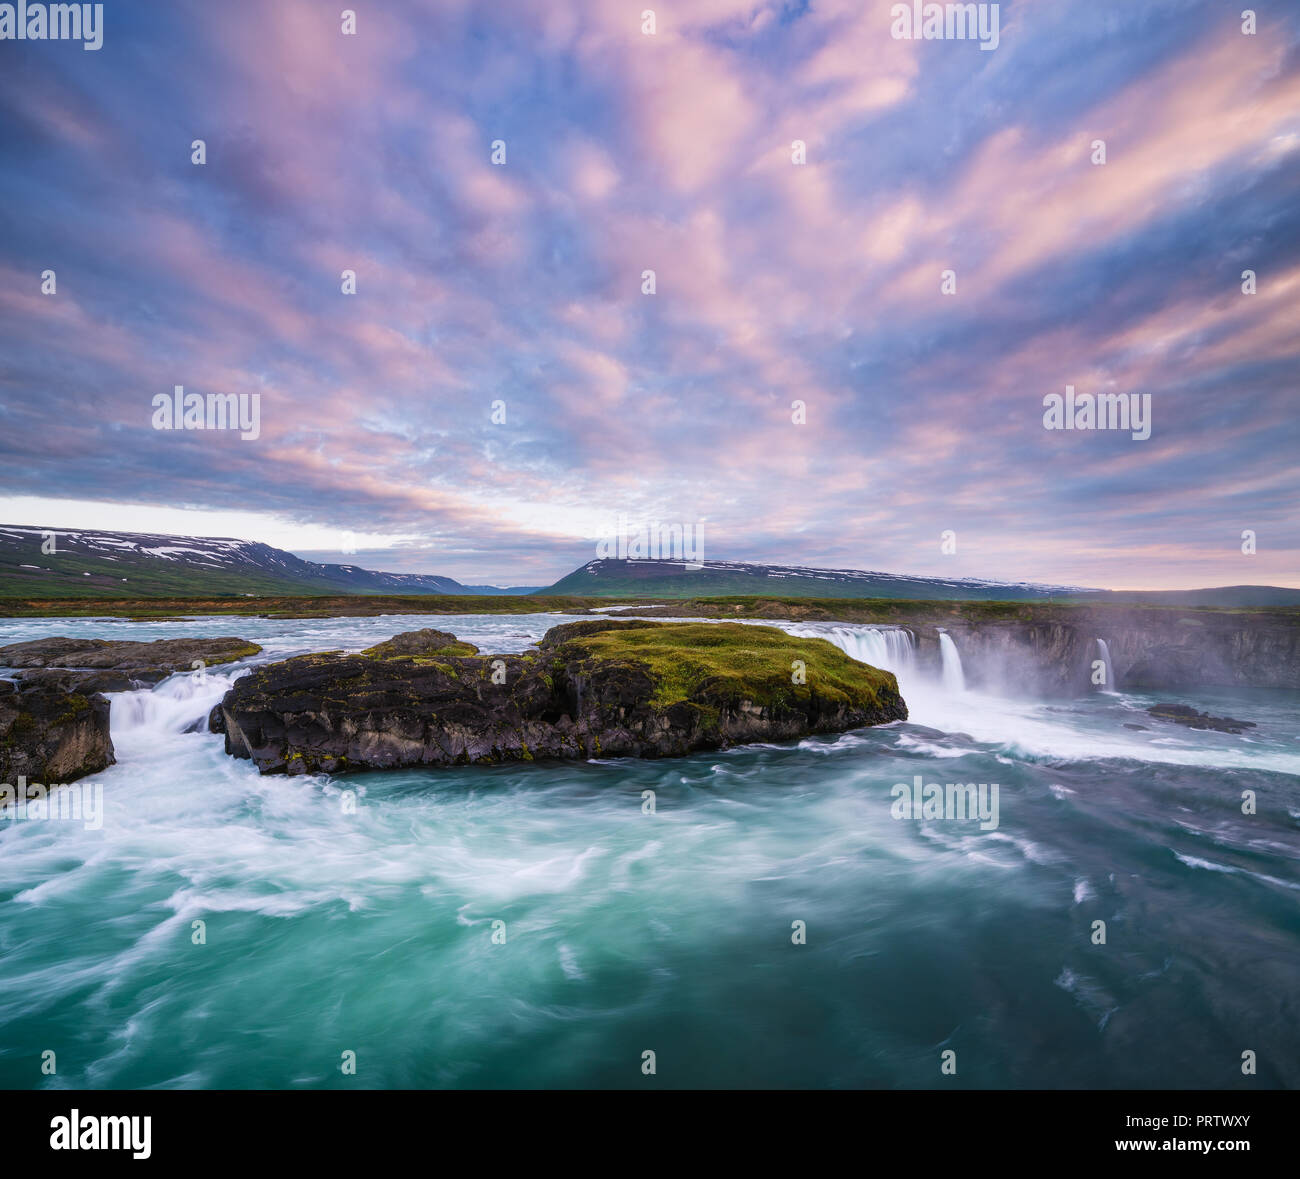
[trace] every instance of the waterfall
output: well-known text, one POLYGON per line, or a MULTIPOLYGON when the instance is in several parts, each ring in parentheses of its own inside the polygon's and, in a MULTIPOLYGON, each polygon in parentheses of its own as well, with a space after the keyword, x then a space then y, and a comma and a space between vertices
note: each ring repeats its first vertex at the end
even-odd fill
POLYGON ((916 669, 914 638, 910 631, 900 628, 837 625, 830 628, 795 624, 782 627, 789 633, 796 636, 825 638, 854 659, 893 673, 901 679, 912 676, 916 669))
POLYGON ((209 670, 202 674, 190 673, 175 674, 154 687, 111 694, 110 726, 112 739, 122 761, 126 757, 145 756, 183 734, 206 731, 206 720, 211 708, 219 702, 236 679, 247 671, 245 666, 229 672, 209 670))
MULTIPOLYGON (((795 625, 784 628, 792 634, 826 638, 855 660, 895 673, 906 696, 908 680, 915 687, 919 686, 915 641, 912 633, 904 628, 836 625, 828 629, 805 625, 795 625)), ((941 630, 939 637, 942 665, 942 684, 945 692, 963 692, 966 686, 960 655, 952 638, 941 630)))
MULTIPOLYGON (((922 673, 918 665, 914 635, 907 629, 900 627, 804 623, 800 624, 785 624, 782 628, 792 635, 827 639, 852 658, 896 674, 905 699, 912 693, 923 693, 933 690, 931 676, 922 673)), ((944 695, 966 692, 965 677, 960 655, 953 639, 943 630, 938 635, 941 657, 941 682, 944 695)))
POLYGON ((939 641, 942 663, 942 680, 944 688, 949 691, 965 691, 964 676, 960 656, 955 643, 946 631, 939 631, 939 641))
POLYGON ((1109 694, 1117 694, 1117 687, 1108 645, 1104 639, 1097 638, 1096 641, 1103 666, 1104 674, 1103 683, 1098 687, 1101 692, 1109 694))
POLYGON ((912 636, 908 631, 895 628, 884 629, 835 626, 826 637, 853 658, 898 675, 911 673, 915 665, 915 651, 912 636))

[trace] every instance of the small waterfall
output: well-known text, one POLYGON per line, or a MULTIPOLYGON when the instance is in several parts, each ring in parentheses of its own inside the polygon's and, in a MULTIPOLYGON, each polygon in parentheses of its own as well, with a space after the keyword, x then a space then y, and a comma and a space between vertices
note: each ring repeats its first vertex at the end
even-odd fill
POLYGON ((837 626, 824 636, 854 659, 891 672, 898 676, 910 675, 915 670, 915 648, 912 633, 899 628, 851 627, 837 626))
POLYGON ((1096 641, 1102 664, 1103 663, 1104 679, 1098 690, 1107 694, 1117 694, 1117 687, 1108 645, 1104 639, 1097 638, 1096 641))
POLYGON ((959 692, 965 690, 964 674, 959 653, 955 643, 946 631, 939 631, 939 641, 942 663, 942 683, 946 690, 959 692))
POLYGON ((232 672, 181 673, 171 676, 154 687, 111 694, 110 730, 115 747, 128 755, 146 755, 184 733, 205 732, 208 713, 222 698, 236 679, 248 669, 242 667, 232 672))

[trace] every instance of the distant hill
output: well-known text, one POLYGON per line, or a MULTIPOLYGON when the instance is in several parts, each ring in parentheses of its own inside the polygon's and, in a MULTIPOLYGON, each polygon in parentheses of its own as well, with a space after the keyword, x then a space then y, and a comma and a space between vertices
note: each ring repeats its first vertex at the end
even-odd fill
POLYGON ((1095 591, 1091 594, 1078 596, 1080 601, 1089 601, 1099 598, 1109 603, 1151 605, 1252 609, 1295 606, 1300 605, 1300 589, 1282 587, 1251 585, 1240 585, 1189 590, 1129 591, 1095 591))
POLYGON ((42 553, 43 529, 0 525, 0 597, 75 597, 102 598, 268 594, 275 595, 344 593, 367 594, 419 593, 495 595, 532 593, 537 587, 468 586, 442 576, 376 572, 353 565, 317 564, 265 544, 228 538, 210 538, 86 530, 54 529, 56 552, 42 553))
POLYGON ((964 578, 905 577, 881 572, 711 561, 696 569, 675 561, 602 559, 589 562, 549 587, 466 585, 444 576, 371 571, 353 564, 318 564, 262 543, 233 539, 54 528, 56 552, 42 553, 43 529, 23 526, 0 526, 0 598, 57 598, 108 599, 238 596, 373 595, 418 594, 678 599, 737 595, 780 598, 1107 602, 1151 605, 1256 608, 1300 606, 1300 589, 1262 586, 1236 586, 1184 591, 1115 592, 1088 588, 964 578))
POLYGON ((1300 606, 1300 589, 1264 586, 1234 586, 1181 591, 1115 591, 1024 582, 961 578, 910 577, 872 571, 815 568, 736 562, 707 562, 700 568, 690 568, 679 561, 612 559, 594 559, 542 591, 547 594, 618 598, 650 597, 675 598, 734 595, 791 597, 936 600, 1054 601, 1233 608, 1300 606))
POLYGON ((614 559, 593 560, 541 592, 584 596, 685 598, 713 595, 769 595, 811 597, 1003 600, 1034 600, 1105 592, 1081 588, 962 578, 907 577, 880 572, 732 562, 708 562, 694 569, 679 561, 614 559))

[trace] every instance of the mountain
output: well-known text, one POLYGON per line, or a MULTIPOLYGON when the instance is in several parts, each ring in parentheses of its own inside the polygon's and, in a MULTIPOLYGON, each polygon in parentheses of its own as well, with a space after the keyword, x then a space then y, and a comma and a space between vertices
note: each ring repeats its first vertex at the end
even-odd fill
POLYGON ((256 541, 138 533, 0 526, 0 598, 134 598, 213 596, 381 594, 522 595, 676 599, 715 596, 945 600, 1045 600, 1239 608, 1300 606, 1300 590, 1265 586, 1237 586, 1185 591, 1116 592, 1076 587, 965 578, 908 577, 880 572, 732 562, 708 562, 697 568, 666 560, 599 559, 591 561, 547 588, 464 585, 448 577, 371 571, 353 564, 319 564, 256 541), (42 553, 48 535, 54 536, 55 552, 42 553))
POLYGON ((414 593, 501 595, 533 593, 537 587, 468 586, 442 576, 376 572, 353 565, 317 564, 265 544, 228 538, 183 537, 154 534, 0 526, 0 597, 133 597, 273 594, 414 593), (54 552, 44 553, 45 537, 53 535, 54 552))
POLYGON ((693 568, 677 561, 603 558, 591 561, 541 592, 550 594, 621 597, 645 596, 679 598, 715 595, 762 595, 810 597, 1013 600, 1054 598, 1103 592, 1079 588, 964 578, 906 577, 882 572, 714 561, 693 568))
POLYGON ((541 592, 553 595, 680 598, 745 595, 821 598, 877 598, 923 600, 1065 600, 1084 603, 1119 603, 1191 607, 1196 606, 1243 609, 1300 606, 1300 589, 1268 586, 1236 586, 1174 591, 1113 591, 1088 588, 967 578, 906 577, 882 572, 717 561, 693 568, 677 561, 606 558, 589 562, 541 592))

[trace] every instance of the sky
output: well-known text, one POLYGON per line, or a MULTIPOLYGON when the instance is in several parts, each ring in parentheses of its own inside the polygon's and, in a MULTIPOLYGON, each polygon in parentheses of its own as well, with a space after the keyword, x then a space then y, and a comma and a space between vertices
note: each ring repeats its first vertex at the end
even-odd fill
POLYGON ((1300 583, 1300 15, 1292 0, 1258 3, 1256 32, 1244 33, 1240 3, 1022 0, 998 5, 999 40, 903 39, 892 5, 871 0, 580 0, 356 2, 353 34, 333 0, 106 2, 100 50, 67 41, 0 41, 0 523, 241 536, 311 557, 482 583, 546 585, 593 556, 619 520, 695 527, 706 558, 1123 588, 1300 583), (181 385, 187 393, 258 396, 258 433, 158 428, 156 400, 181 385), (1046 429, 1044 397, 1149 394, 1150 432, 1046 429))

